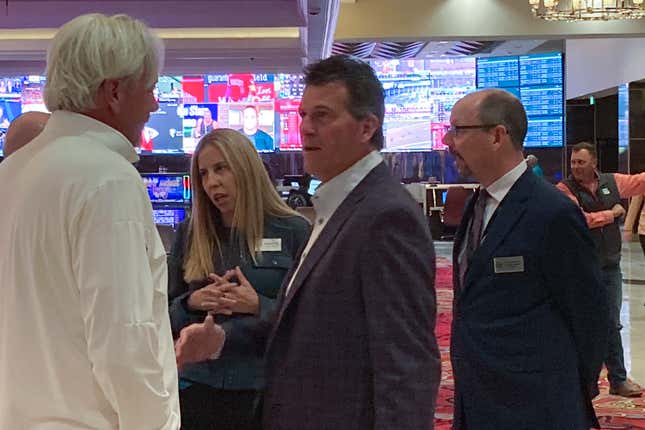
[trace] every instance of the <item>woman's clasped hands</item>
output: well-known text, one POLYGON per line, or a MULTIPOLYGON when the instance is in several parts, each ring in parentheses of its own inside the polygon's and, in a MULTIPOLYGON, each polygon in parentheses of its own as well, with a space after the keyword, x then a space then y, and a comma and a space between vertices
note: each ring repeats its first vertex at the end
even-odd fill
POLYGON ((210 284, 192 293, 188 300, 188 306, 192 309, 208 312, 216 314, 229 315, 236 313, 257 315, 259 312, 259 299, 256 291, 244 275, 238 266, 234 270, 229 270, 222 276, 213 273, 209 274, 210 284))

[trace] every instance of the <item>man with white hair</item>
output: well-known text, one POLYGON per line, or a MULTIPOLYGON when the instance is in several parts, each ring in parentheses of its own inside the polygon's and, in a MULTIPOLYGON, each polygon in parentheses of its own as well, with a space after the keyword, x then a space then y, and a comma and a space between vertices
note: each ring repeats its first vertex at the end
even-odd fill
POLYGON ((0 307, 0 429, 110 429, 131 430, 154 429, 172 430, 180 428, 177 374, 167 307, 167 272, 164 249, 153 222, 151 205, 139 174, 131 163, 138 159, 134 147, 139 141, 143 126, 158 106, 153 94, 164 47, 143 23, 127 16, 91 14, 78 17, 61 27, 48 50, 45 102, 52 115, 40 136, 0 164, 0 199, 3 203, 3 215, 0 219, 0 276, 3 296, 0 307))
POLYGON ((4 157, 7 157, 30 142, 42 132, 51 114, 35 111, 31 111, 23 114, 14 120, 8 128, 5 138, 4 153, 4 157))
POLYGON ((544 177, 544 174, 542 169, 538 163, 538 157, 532 154, 529 154, 525 159, 528 168, 532 170, 534 174, 538 175, 536 176, 544 177))

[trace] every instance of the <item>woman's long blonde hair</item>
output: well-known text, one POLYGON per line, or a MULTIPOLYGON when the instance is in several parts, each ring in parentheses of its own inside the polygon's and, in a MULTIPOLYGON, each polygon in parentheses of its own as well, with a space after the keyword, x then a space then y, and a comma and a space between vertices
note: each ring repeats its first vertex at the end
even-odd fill
POLYGON ((222 239, 218 235, 216 226, 222 222, 220 213, 204 190, 198 164, 199 156, 203 148, 210 145, 218 149, 232 172, 237 190, 232 223, 236 234, 231 240, 237 239, 241 250, 247 250, 254 260, 264 233, 265 216, 284 217, 298 216, 299 214, 287 206, 281 199, 270 180, 262 161, 251 141, 241 133, 231 129, 220 128, 207 133, 198 143, 191 160, 191 173, 193 197, 191 218, 189 224, 188 239, 189 243, 184 260, 184 278, 187 282, 201 280, 214 272, 214 254, 222 255, 222 239))

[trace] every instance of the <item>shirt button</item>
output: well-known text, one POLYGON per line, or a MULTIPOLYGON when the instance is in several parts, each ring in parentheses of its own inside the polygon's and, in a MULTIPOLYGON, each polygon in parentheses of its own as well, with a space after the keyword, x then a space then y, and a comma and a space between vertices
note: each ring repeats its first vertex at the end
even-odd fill
POLYGON ((318 220, 318 224, 322 224, 324 223, 324 219, 323 218, 319 218, 318 220))

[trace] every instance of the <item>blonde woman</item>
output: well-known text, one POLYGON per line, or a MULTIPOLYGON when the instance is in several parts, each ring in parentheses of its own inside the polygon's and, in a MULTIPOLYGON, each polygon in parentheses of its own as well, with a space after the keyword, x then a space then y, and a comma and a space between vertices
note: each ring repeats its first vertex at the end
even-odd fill
POLYGON ((192 323, 203 321, 207 313, 214 314, 226 333, 226 341, 218 359, 186 366, 180 374, 180 394, 182 430, 205 429, 232 430, 259 429, 259 401, 264 382, 263 367, 264 338, 254 335, 262 318, 274 309, 276 298, 284 277, 294 262, 300 248, 308 239, 309 223, 287 206, 273 188, 263 164, 252 143, 242 133, 229 129, 217 129, 204 136, 197 146, 192 159, 193 206, 191 218, 180 227, 169 260, 169 281, 170 311, 173 333, 176 337, 182 328, 192 323))

